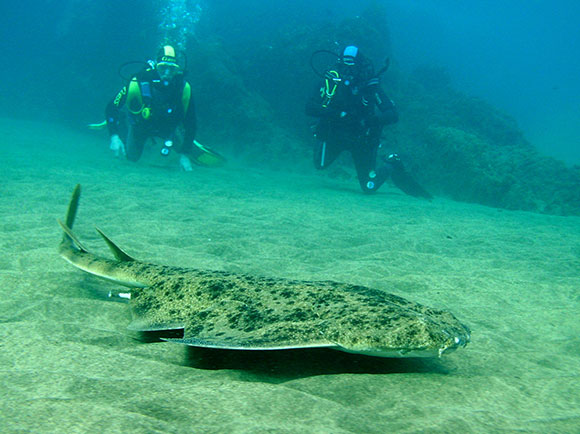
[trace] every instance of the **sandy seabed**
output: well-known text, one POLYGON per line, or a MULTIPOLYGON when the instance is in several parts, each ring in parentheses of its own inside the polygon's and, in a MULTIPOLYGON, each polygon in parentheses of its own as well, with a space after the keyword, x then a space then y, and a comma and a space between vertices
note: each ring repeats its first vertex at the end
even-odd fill
POLYGON ((163 160, 152 151, 136 165, 110 156, 103 134, 81 134, 59 126, 4 119, 0 121, 0 216, 0 432, 200 432, 371 433, 400 432, 580 432, 580 218, 505 211, 438 198, 431 202, 409 198, 388 184, 372 198, 359 193, 356 181, 341 181, 311 173, 301 174, 255 169, 231 163, 222 169, 197 168, 192 174, 178 171, 175 159, 163 160), (166 264, 311 280, 337 280, 374 287, 434 307, 448 309, 472 329, 472 343, 441 359, 380 359, 324 350, 250 352, 195 349, 160 341, 154 336, 137 335, 126 330, 131 318, 127 304, 107 299, 107 292, 121 289, 71 267, 55 252, 62 234, 55 220, 64 216, 72 188, 79 182, 84 188, 75 230, 87 246, 100 255, 111 255, 92 227, 98 226, 137 259, 166 264))

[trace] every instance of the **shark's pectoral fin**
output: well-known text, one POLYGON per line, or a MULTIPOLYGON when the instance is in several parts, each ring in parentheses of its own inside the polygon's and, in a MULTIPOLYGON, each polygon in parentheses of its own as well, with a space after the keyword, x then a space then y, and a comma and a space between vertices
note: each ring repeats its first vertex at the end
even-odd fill
POLYGON ((184 344, 196 347, 219 349, 242 350, 278 350, 293 349, 316 348, 336 348, 336 345, 325 341, 317 342, 306 342, 302 343, 289 341, 280 341, 257 337, 239 337, 217 336, 215 337, 205 337, 201 338, 191 337, 179 339, 169 338, 162 339, 169 342, 184 344))
POLYGON ((148 332, 170 330, 176 330, 183 329, 184 327, 183 323, 177 322, 165 322, 161 323, 155 322, 150 321, 145 318, 137 318, 128 325, 127 329, 134 331, 143 332, 148 332))

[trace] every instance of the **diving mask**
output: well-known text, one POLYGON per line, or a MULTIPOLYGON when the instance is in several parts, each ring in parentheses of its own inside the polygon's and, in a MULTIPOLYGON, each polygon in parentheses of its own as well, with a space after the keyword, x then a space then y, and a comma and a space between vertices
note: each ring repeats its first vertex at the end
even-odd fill
POLYGON ((172 81, 175 76, 182 72, 180 66, 175 63, 171 62, 158 62, 156 68, 158 73, 161 80, 168 83, 172 81))

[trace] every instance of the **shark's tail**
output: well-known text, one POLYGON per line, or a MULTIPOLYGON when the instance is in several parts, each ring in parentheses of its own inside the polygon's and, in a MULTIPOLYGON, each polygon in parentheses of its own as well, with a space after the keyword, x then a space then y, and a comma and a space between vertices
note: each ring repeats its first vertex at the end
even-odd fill
POLYGON ((70 201, 65 219, 65 223, 68 228, 72 229, 76 215, 77 210, 81 192, 81 188, 80 184, 77 184, 74 189, 70 201))
MULTIPOLYGON (((59 249, 61 255, 66 256, 67 252, 74 251, 79 251, 83 253, 89 253, 87 250, 76 236, 72 230, 76 216, 81 193, 81 187, 79 183, 74 188, 65 218, 65 222, 58 220, 59 224, 63 230, 64 234, 59 249)), ((118 261, 133 261, 134 259, 126 253, 99 229, 96 228, 97 231, 105 241, 112 252, 118 261)))
POLYGON ((63 250, 74 249, 76 246, 76 249, 86 253, 87 251, 72 231, 72 229, 75 220, 81 193, 81 188, 80 184, 77 184, 74 189, 69 204, 65 218, 64 224, 60 219, 58 222, 64 232, 62 241, 59 249, 62 255, 63 250))
POLYGON ((98 233, 101 235, 114 255, 116 259, 112 260, 100 257, 93 254, 88 251, 73 232, 72 229, 78 208, 80 197, 81 189, 80 185, 76 185, 73 191, 64 222, 60 220, 58 222, 64 233, 62 240, 59 246, 59 254, 67 261, 77 267, 89 273, 120 284, 130 287, 143 287, 149 283, 143 281, 146 279, 140 279, 137 275, 120 264, 133 261, 135 260, 127 254, 97 228, 98 233))

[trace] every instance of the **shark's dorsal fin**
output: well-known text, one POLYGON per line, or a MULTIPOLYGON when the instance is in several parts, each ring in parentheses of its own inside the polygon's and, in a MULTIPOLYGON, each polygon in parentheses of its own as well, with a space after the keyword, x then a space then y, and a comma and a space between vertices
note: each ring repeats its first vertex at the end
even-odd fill
MULTIPOLYGON (((88 251, 68 226, 59 219, 58 222, 61 227, 65 233, 65 237, 63 241, 64 242, 68 241, 74 243, 76 246, 81 252, 88 253, 88 251)), ((74 221, 74 216, 73 219, 74 221)))
POLYGON ((117 260, 124 262, 134 261, 135 259, 130 256, 126 253, 119 247, 107 236, 97 227, 95 228, 97 231, 105 241, 110 249, 117 260))

